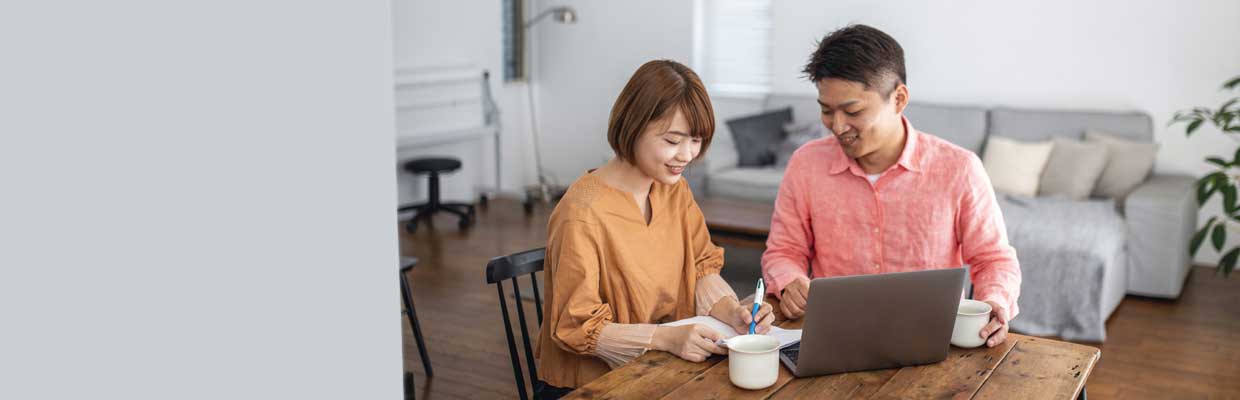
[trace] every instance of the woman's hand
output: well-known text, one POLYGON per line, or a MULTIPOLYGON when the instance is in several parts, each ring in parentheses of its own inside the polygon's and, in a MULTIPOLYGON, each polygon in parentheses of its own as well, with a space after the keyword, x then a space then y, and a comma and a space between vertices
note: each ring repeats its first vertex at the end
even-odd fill
POLYGON ((712 354, 726 354, 725 350, 714 343, 723 338, 719 333, 703 325, 694 324, 669 327, 661 326, 656 328, 652 343, 655 349, 671 353, 683 359, 693 362, 699 362, 703 361, 712 354))
MULTIPOLYGON (((754 320, 752 313, 752 300, 740 302, 731 297, 725 297, 715 304, 711 311, 711 316, 731 326, 739 334, 748 334, 750 322, 754 320)), ((770 304, 763 302, 756 316, 757 324, 755 328, 755 333, 764 334, 769 331, 774 319, 773 309, 770 304)))

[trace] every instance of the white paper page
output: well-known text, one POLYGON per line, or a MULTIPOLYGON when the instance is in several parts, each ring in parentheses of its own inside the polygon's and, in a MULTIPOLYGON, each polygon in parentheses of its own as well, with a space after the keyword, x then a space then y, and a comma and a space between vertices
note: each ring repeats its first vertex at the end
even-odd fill
MULTIPOLYGON (((727 340, 738 335, 732 327, 721 321, 713 317, 707 316, 697 316, 667 323, 661 324, 663 326, 678 326, 692 324, 703 324, 719 333, 726 338, 716 343, 726 347, 727 340)), ((775 338, 780 342, 780 349, 800 341, 802 332, 802 329, 785 329, 773 326, 766 334, 775 338)))

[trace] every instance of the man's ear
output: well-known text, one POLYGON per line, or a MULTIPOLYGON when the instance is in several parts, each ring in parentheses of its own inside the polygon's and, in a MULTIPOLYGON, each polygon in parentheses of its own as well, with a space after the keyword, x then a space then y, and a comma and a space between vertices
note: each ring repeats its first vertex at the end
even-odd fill
POLYGON ((895 106, 895 110, 897 114, 902 114, 909 102, 909 92, 907 86, 901 83, 892 91, 892 96, 894 96, 895 106))

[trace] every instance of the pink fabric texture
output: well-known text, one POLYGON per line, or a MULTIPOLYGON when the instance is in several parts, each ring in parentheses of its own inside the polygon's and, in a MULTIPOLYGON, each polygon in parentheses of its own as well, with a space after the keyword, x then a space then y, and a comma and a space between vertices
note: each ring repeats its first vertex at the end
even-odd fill
POLYGON ((833 135, 803 145, 792 156, 779 189, 766 250, 762 258, 762 269, 769 293, 780 296, 783 288, 798 277, 807 277, 812 259, 813 278, 951 268, 969 264, 975 299, 993 301, 1008 308, 1010 319, 1017 314, 1021 274, 1015 250, 1008 242, 1005 224, 989 179, 976 155, 935 136, 916 131, 905 117, 906 144, 897 162, 871 184, 858 162, 847 156, 833 135))

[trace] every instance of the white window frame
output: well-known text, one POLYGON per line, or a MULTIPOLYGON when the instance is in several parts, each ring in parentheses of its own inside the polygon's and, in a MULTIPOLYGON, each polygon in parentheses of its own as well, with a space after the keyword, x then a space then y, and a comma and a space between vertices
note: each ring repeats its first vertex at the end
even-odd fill
POLYGON ((694 0, 693 43, 693 67, 700 75, 712 96, 735 98, 763 98, 772 91, 771 54, 773 28, 772 11, 772 0, 694 0))

